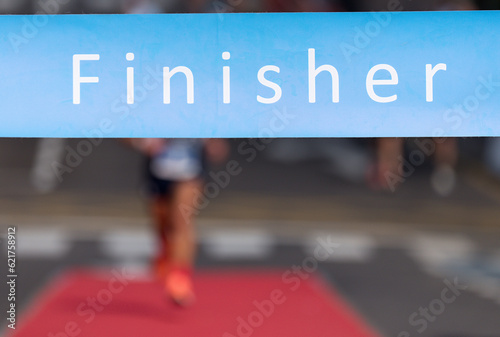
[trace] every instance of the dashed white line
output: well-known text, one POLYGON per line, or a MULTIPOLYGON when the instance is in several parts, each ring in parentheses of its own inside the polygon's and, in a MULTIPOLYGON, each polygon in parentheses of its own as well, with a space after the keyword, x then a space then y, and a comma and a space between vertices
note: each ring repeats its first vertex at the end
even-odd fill
POLYGON ((21 258, 27 257, 48 258, 59 258, 69 252, 71 248, 71 244, 69 239, 66 234, 66 233, 52 229, 38 230, 24 230, 19 227, 17 252, 21 258))
POLYGON ((126 260, 151 257, 155 253, 157 246, 157 242, 151 233, 144 231, 111 231, 103 234, 100 238, 101 248, 104 254, 115 259, 124 259, 126 260))
POLYGON ((368 235, 340 232, 332 232, 330 233, 317 233, 309 237, 309 238, 305 243, 305 253, 309 255, 313 254, 318 244, 318 239, 322 238, 327 241, 329 241, 336 246, 332 249, 333 253, 329 255, 327 261, 332 262, 359 262, 357 263, 368 262, 373 257, 376 246, 376 241, 368 235))
POLYGON ((206 234, 202 241, 204 248, 209 255, 215 258, 222 259, 262 259, 270 256, 275 245, 275 238, 267 232, 258 230, 250 231, 234 230, 236 231, 216 231, 206 234))

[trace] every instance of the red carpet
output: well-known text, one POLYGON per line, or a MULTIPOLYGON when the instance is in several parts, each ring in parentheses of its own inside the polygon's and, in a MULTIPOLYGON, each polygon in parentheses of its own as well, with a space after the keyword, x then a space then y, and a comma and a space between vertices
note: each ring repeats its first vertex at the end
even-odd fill
POLYGON ((346 304, 314 276, 300 283, 285 283, 282 279, 283 272, 250 271, 239 272, 201 272, 196 275, 195 284, 198 302, 190 309, 179 309, 164 299, 160 285, 145 279, 128 280, 117 277, 111 283, 112 275, 89 271, 78 271, 67 274, 56 280, 27 314, 20 317, 18 331, 11 336, 20 337, 177 337, 332 337, 377 337, 346 304))

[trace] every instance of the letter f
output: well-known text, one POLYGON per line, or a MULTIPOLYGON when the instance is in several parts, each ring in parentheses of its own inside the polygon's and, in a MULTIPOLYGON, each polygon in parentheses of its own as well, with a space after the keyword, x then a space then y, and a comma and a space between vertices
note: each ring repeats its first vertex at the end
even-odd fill
POLYGON ((101 58, 99 54, 74 54, 73 57, 73 104, 80 104, 81 100, 81 92, 80 88, 82 83, 99 83, 99 77, 81 77, 81 61, 97 61, 101 58))

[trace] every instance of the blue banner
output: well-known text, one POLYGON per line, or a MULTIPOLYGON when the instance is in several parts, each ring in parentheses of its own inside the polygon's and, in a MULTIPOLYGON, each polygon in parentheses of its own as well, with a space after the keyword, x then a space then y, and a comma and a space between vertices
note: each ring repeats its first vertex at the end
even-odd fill
POLYGON ((1 37, 0 60, 0 137, 307 137, 500 136, 500 13, 493 11, 475 12, 290 13, 286 14, 206 14, 10 16, 0 16, 1 37))

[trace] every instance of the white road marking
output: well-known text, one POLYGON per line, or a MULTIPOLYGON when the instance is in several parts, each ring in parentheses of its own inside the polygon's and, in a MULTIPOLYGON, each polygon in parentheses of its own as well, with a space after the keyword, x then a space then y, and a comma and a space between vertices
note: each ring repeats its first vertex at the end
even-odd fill
POLYGON ((332 253, 328 255, 328 259, 325 261, 336 262, 355 262, 359 263, 368 262, 373 257, 375 249, 377 245, 374 239, 367 235, 352 233, 341 232, 321 233, 319 232, 306 239, 305 244, 305 253, 308 255, 314 256, 314 251, 322 244, 319 242, 330 242, 331 244, 337 246, 332 248, 332 253))
POLYGON ((219 230, 208 233, 206 233, 202 240, 202 244, 208 255, 218 259, 262 259, 270 256, 275 245, 275 239, 271 234, 264 231, 256 230, 246 231, 242 230, 226 231, 219 230))
POLYGON ((469 285, 469 290, 475 293, 480 297, 500 303, 500 251, 497 257, 494 252, 489 258, 481 258, 482 264, 478 267, 477 260, 477 248, 474 243, 466 237, 457 235, 452 236, 448 235, 419 235, 413 242, 410 249, 410 253, 421 265, 426 272, 433 276, 441 278, 453 278, 457 277, 465 284, 469 285))
POLYGON ((19 227, 17 235, 17 251, 20 257, 25 258, 60 258, 69 252, 71 248, 70 241, 66 233, 52 229, 25 230, 19 227))
POLYGON ((157 248, 157 243, 152 234, 146 231, 110 231, 101 235, 100 240, 103 253, 113 258, 123 260, 146 258, 153 256, 157 248))
POLYGON ((473 257, 475 250, 475 246, 473 242, 464 236, 458 235, 437 235, 419 234, 410 242, 409 249, 410 253, 428 272, 433 273, 447 266, 453 266, 454 264, 470 262, 473 257))

